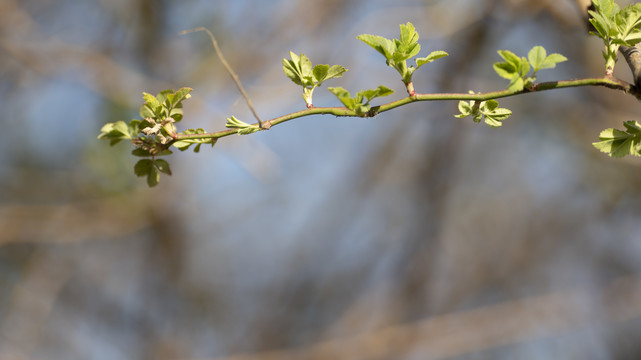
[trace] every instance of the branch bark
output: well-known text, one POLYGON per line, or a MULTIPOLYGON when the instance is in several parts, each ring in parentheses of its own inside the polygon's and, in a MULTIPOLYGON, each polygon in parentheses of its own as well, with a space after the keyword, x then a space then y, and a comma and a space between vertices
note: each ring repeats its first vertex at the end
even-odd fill
POLYGON ((641 85, 641 44, 638 44, 633 47, 624 46, 620 46, 619 50, 625 59, 633 75, 635 88, 639 89, 641 85))

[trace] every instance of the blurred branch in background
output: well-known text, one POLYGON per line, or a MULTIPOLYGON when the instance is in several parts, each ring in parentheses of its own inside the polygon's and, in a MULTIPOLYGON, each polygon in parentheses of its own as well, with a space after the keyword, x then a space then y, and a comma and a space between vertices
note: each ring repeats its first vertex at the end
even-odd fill
POLYGON ((323 342, 304 348, 216 358, 216 360, 264 360, 377 359, 410 358, 419 354, 421 359, 430 360, 454 358, 467 354, 485 351, 497 347, 540 340, 574 332, 580 332, 590 327, 610 322, 623 322, 641 317, 641 278, 618 278, 608 287, 594 293, 582 290, 569 290, 523 299, 432 317, 426 320, 388 327, 368 333, 323 342), (603 303, 591 304, 586 300, 594 297, 602 299, 603 303))

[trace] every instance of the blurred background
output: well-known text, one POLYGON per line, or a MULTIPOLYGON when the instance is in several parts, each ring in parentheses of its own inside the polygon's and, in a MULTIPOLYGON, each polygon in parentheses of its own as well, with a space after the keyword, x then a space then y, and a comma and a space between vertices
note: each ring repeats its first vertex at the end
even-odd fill
MULTIPOLYGON (((414 103, 370 119, 318 116, 301 118, 250 136, 230 136, 196 154, 190 151, 170 156, 173 173, 152 190, 134 174, 130 143, 112 147, 96 138, 103 123, 136 118, 143 91, 155 93, 167 88, 194 87, 193 98, 186 102, 182 127, 222 130, 228 115, 253 123, 252 115, 218 60, 205 33, 178 35, 179 31, 203 25, 212 30, 264 120, 305 108, 299 89, 282 74, 281 60, 291 51, 308 55, 313 63, 340 64, 349 69, 343 78, 330 81, 314 93, 315 106, 339 106, 325 86, 342 86, 354 92, 383 84, 397 90, 386 102, 406 95, 401 81, 380 55, 354 37, 365 32, 396 38, 399 24, 411 21, 419 31, 422 57, 434 50, 446 50, 451 56, 421 68, 413 77, 417 92, 494 91, 508 86, 491 68, 500 48, 524 55, 535 44, 565 55, 569 61, 539 74, 539 81, 600 76, 603 72, 600 38, 588 37, 579 1, 528 0, 178 1, 156 0, 0 0, 0 307, 0 359, 636 359, 641 358, 641 164, 638 159, 612 160, 591 146, 602 129, 621 126, 623 120, 640 120, 637 99, 605 88, 582 88, 543 92, 499 101, 515 113, 499 130, 454 117, 456 102, 414 103)), ((621 61, 615 75, 631 80, 627 66, 621 61)))

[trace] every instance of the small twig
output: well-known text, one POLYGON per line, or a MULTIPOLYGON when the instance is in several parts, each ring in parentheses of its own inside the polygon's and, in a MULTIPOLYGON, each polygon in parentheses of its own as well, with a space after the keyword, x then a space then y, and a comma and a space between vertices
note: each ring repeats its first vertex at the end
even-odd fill
POLYGON ((267 129, 268 127, 267 125, 266 127, 258 114, 255 109, 250 98, 244 89, 238 77, 234 71, 224 57, 222 52, 214 36, 210 30, 204 27, 200 27, 191 29, 180 31, 181 35, 189 33, 202 31, 208 34, 212 42, 214 48, 218 57, 223 65, 234 81, 237 87, 246 101, 248 106, 256 119, 257 119, 258 124, 261 129, 267 129))

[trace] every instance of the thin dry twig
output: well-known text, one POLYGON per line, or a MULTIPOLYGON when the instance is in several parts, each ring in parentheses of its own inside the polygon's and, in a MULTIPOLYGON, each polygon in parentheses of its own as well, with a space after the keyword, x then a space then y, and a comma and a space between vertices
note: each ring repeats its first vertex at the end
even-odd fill
POLYGON ((234 81, 237 87, 245 99, 247 104, 254 116, 257 120, 258 124, 261 129, 267 128, 263 124, 263 122, 258 114, 255 109, 250 98, 244 89, 237 75, 231 67, 224 57, 222 52, 214 36, 210 30, 204 27, 198 27, 192 29, 184 30, 180 32, 181 35, 194 32, 198 32, 202 31, 208 34, 212 42, 214 48, 218 57, 223 65, 234 81))

